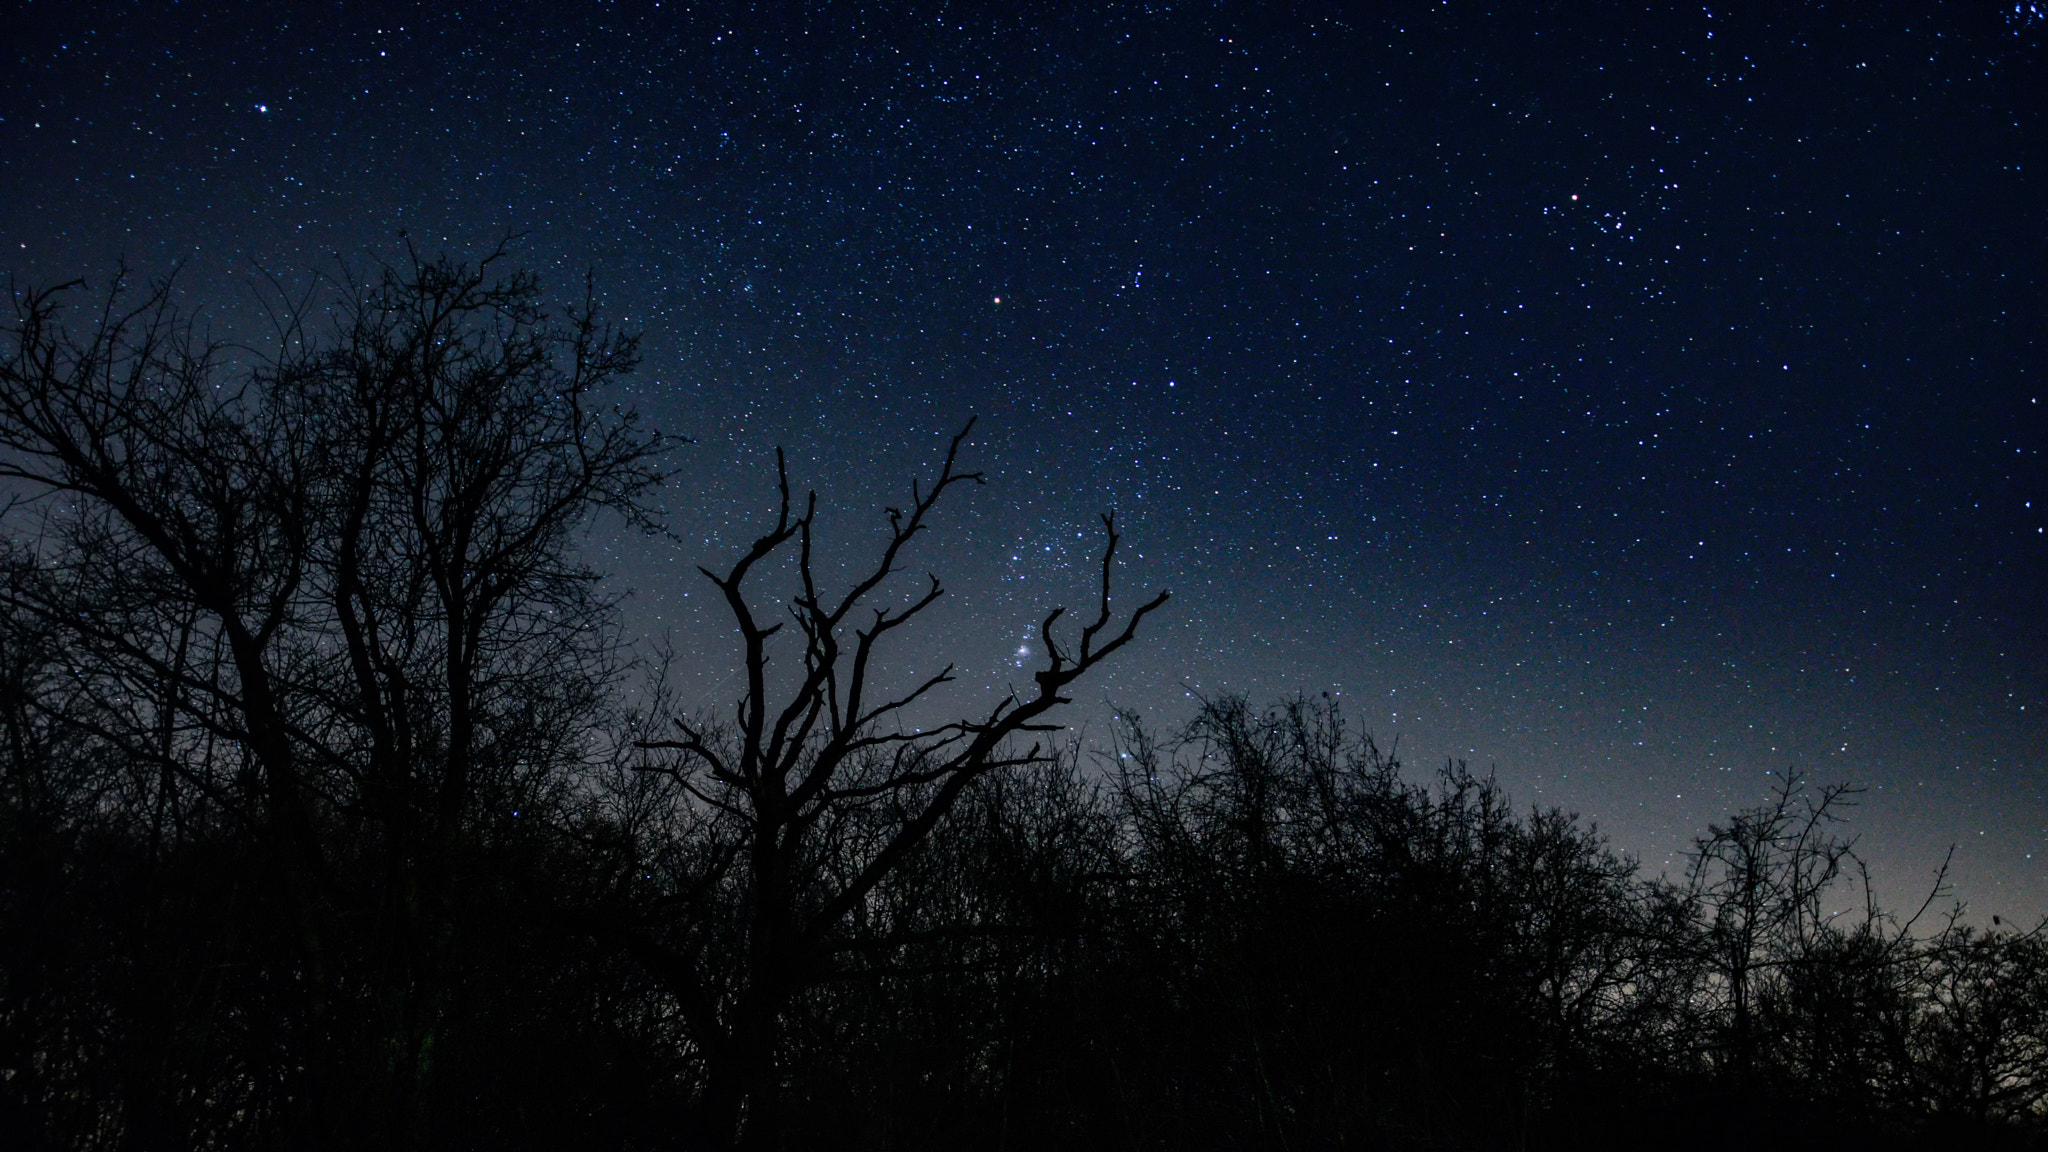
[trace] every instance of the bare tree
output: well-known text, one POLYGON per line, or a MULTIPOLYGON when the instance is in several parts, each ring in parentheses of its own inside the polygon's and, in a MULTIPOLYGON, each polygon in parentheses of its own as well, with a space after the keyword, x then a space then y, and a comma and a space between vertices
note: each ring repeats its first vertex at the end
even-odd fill
POLYGON ((1787 969, 1809 954, 1834 920, 1822 900, 1854 862, 1853 840, 1838 838, 1833 831, 1858 789, 1836 784, 1810 794, 1798 772, 1786 774, 1767 803, 1734 815, 1695 840, 1683 895, 1699 915, 1697 1006, 1704 1012, 1705 1034, 1693 1037, 1717 1068, 1742 1081, 1756 1076, 1763 1035, 1759 1020, 1759 1003, 1779 985, 1787 969))
POLYGON ((1958 915, 1924 950, 1930 962, 1922 980, 1916 983, 1921 1008, 1909 1040, 1913 1074, 1908 1089, 1923 1109, 1937 1116, 2040 1130, 2048 1124, 2048 918, 2024 933, 1995 919, 1994 928, 1985 931, 1963 924, 1958 915))
POLYGON ((1057 635, 1064 609, 1051 612, 1040 625, 1047 663, 1033 674, 1033 691, 1011 694, 981 715, 926 727, 911 727, 905 715, 954 676, 951 665, 897 693, 877 687, 876 657, 883 641, 921 615, 944 594, 935 575, 905 602, 887 603, 890 582, 946 492, 984 478, 957 465, 972 422, 953 439, 935 481, 913 487, 908 507, 887 509, 888 535, 874 564, 841 593, 828 596, 814 570, 815 493, 797 507, 779 454, 780 505, 775 524, 724 572, 702 569, 722 595, 739 634, 746 687, 724 725, 674 718, 676 736, 642 745, 670 755, 646 764, 714 818, 725 849, 705 855, 671 902, 696 911, 697 930, 633 936, 634 946, 677 998, 705 1060, 703 1119, 712 1138, 754 1146, 773 1142, 777 1128, 777 1048, 792 999, 832 973, 855 936, 886 945, 888 930, 871 922, 871 896, 944 822, 973 781, 999 769, 1050 762, 1051 747, 1018 740, 1056 729, 1047 719, 1073 683, 1131 641, 1140 622, 1169 598, 1161 591, 1113 628, 1111 579, 1119 535, 1112 515, 1105 515, 1097 611, 1071 642, 1057 635), (789 618, 771 623, 748 597, 748 580, 768 562, 793 551, 797 587, 784 604, 789 618), (796 632, 794 683, 778 694, 769 673, 774 641, 787 624, 796 632), (708 915, 708 902, 721 890, 732 899, 724 915, 708 915))
POLYGON ((8 518, 35 538, 38 579, 9 582, 10 608, 61 634, 100 705, 98 735, 159 770, 159 795, 200 794, 263 847, 277 902, 265 911, 290 926, 291 954, 264 962, 295 973, 302 1059, 317 1078, 322 1060, 342 1063, 322 1089, 280 1089, 276 1099, 353 1108, 339 1085, 372 1086, 370 1099, 395 1136, 416 1129, 457 937, 459 865, 480 834, 560 774, 609 675, 604 604, 576 553, 576 533, 602 508, 638 517, 661 445, 628 415, 592 411, 592 393, 634 367, 635 343, 600 326, 587 308, 551 318, 530 275, 498 273, 502 249, 474 267, 417 257, 360 284, 346 275, 285 308, 270 355, 199 340, 160 284, 132 303, 119 280, 81 331, 67 327, 64 305, 77 285, 17 293, 0 366, 0 475, 29 497, 8 518))

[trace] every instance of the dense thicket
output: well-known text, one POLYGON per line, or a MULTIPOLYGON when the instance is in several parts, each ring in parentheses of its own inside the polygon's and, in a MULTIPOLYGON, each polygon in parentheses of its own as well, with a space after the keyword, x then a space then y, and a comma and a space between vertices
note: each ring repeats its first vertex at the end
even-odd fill
POLYGON ((0 465, 15 493, 0 579, 0 1141, 17 1148, 716 1147, 1496 1148, 1629 1140, 1698 1147, 1809 1136, 1903 1146, 1939 1135, 2023 1147, 2048 1134, 2048 927, 1982 929, 1931 903, 1901 917, 1873 905, 1842 824, 1850 795, 1788 778, 1768 801, 1701 833, 1685 876, 1647 878, 1574 815, 1513 809, 1496 785, 1455 765, 1419 783, 1323 701, 1212 701, 1170 735, 1129 724, 1107 755, 1054 746, 1047 722, 1067 686, 1128 641, 1158 599, 1111 626, 1111 523, 1098 612, 1069 634, 1049 618, 1033 693, 946 725, 898 722, 945 674, 890 693, 870 682, 869 657, 939 592, 892 576, 947 488, 979 479, 953 462, 890 518, 879 564, 836 594, 810 573, 812 505, 784 496, 778 522, 715 581, 734 612, 748 688, 731 716, 673 717, 613 645, 607 606, 573 546, 594 515, 649 519, 659 442, 588 398, 633 366, 633 347, 576 310, 553 319, 526 278, 420 260, 290 313, 274 354, 233 353, 194 342, 160 291, 65 328, 62 292, 19 294, 0 373, 0 465), (797 587, 778 601, 741 587, 787 549, 797 587))

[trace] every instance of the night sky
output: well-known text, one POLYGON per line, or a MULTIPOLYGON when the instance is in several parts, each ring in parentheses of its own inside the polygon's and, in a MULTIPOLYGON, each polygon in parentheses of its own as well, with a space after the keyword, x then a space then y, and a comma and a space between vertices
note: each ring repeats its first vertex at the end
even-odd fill
POLYGON ((770 515, 775 446, 824 501, 829 565, 857 556, 970 414, 981 420, 966 456, 990 481, 947 505, 916 563, 946 578, 948 598, 890 663, 905 678, 957 660, 954 710, 982 707, 1036 657, 1035 621, 1055 604, 1087 605, 1104 508, 1125 528, 1120 604, 1165 586, 1175 599, 1070 711, 1099 738, 1111 703, 1165 728, 1189 715, 1192 695, 1327 693, 1420 772, 1454 756, 1496 771, 1515 800, 1580 810, 1657 872, 1712 818, 1758 801, 1789 770, 1868 786, 1854 821, 1887 903, 1914 906, 1949 843, 1973 909, 2028 921, 2048 910, 2048 415, 2041 372, 2048 242, 2042 126, 2045 16, 2039 4, 1473 5, 868 5, 741 9, 679 4, 106 4, 34 0, 0 18, 0 247, 18 284, 167 271, 217 336, 253 333, 261 279, 404 258, 403 242, 473 257, 515 232, 514 258, 570 300, 591 272, 604 313, 646 337, 643 369, 621 400, 684 437, 667 503, 676 543, 601 530, 591 555, 618 579, 631 637, 671 637, 685 706, 728 703, 739 687, 695 564, 728 562, 770 515))

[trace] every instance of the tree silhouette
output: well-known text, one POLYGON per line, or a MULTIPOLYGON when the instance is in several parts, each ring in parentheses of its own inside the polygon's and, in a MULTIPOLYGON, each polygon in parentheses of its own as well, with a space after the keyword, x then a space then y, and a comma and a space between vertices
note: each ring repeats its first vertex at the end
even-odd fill
POLYGON ((1033 692, 1009 695, 980 716, 912 727, 905 714, 954 676, 951 664, 899 693, 878 687, 874 661, 883 641, 927 610, 944 592, 936 575, 901 603, 885 602, 908 548, 927 528, 939 500, 956 485, 982 483, 982 473, 959 470, 958 457, 971 423, 953 438, 935 480, 914 486, 908 507, 887 509, 888 534, 874 563, 843 592, 827 593, 814 570, 815 493, 797 509, 778 453, 779 509, 775 524, 724 572, 701 569, 721 593, 736 626, 746 686, 728 723, 714 727, 676 716, 677 738, 643 741, 643 747, 676 754, 647 764, 712 815, 710 835, 725 845, 689 880, 700 917, 713 890, 727 889, 723 947, 712 947, 705 934, 687 934, 685 947, 641 948, 678 1000, 707 1061, 703 1119, 710 1137, 751 1146, 771 1145, 778 1131, 776 1061, 784 1014, 797 994, 832 974, 844 952, 889 947, 892 926, 875 922, 871 899, 885 880, 905 866, 980 777, 1005 769, 1051 762, 1052 750, 1042 742, 1019 748, 1017 738, 1057 730, 1045 721, 1072 684, 1131 641, 1141 621, 1168 600, 1161 591, 1112 627, 1112 575, 1119 538, 1113 517, 1105 514, 1097 612, 1068 643, 1055 630, 1065 609, 1053 610, 1040 625, 1047 663, 1033 673, 1033 692), (796 587, 784 604, 789 619, 768 623, 747 596, 747 581, 765 562, 793 549, 796 587), (787 624, 796 630, 794 682, 778 692, 769 672, 773 640, 787 624))
POLYGON ((1714 825, 1695 844, 1689 879, 1691 891, 1705 906, 1707 930, 1703 942, 1716 1024, 1718 1058, 1738 1079, 1753 1075, 1758 1055, 1757 1001, 1768 982, 1809 944, 1828 917, 1820 902, 1850 857, 1851 845, 1828 834, 1849 791, 1837 786, 1807 797, 1797 776, 1787 775, 1770 804, 1735 815, 1724 825, 1714 825))
POLYGON ((551 319, 530 276, 497 274, 502 251, 473 267, 416 258, 363 284, 344 278, 285 312, 276 353, 264 357, 199 341, 161 284, 130 305, 119 280, 83 332, 65 327, 63 304, 75 286, 19 294, 0 376, 0 474, 37 497, 10 512, 32 518, 43 544, 7 591, 13 613, 61 636, 78 664, 95 732, 124 758, 158 767, 149 802, 173 813, 193 802, 248 833, 270 888, 258 912, 286 926, 282 951, 243 959, 288 974, 284 1026, 306 1067, 254 1069, 273 1105, 313 1134, 371 1130, 397 1142, 418 1131, 458 953, 467 862, 571 761, 609 674, 590 573, 573 555, 574 534, 601 508, 638 516, 660 444, 626 417, 590 411, 590 394, 634 366, 634 341, 609 334, 586 310, 551 319), (339 319, 330 332, 311 328, 316 303, 339 319))

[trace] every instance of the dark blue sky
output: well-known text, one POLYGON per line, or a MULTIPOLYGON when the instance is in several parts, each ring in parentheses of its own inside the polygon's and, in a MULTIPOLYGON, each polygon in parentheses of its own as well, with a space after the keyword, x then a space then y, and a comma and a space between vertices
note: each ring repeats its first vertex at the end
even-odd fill
POLYGON ((646 333, 647 364, 626 401, 687 436, 670 502, 681 547, 599 538, 600 563, 619 573, 635 635, 671 631, 684 646, 685 695, 710 705, 731 692, 693 565, 731 555, 766 511, 776 444, 826 500, 849 554, 970 413, 982 419, 969 457, 992 481, 952 507, 926 559, 952 586, 944 614, 900 651, 902 675, 959 659, 962 707, 1002 684, 1046 607, 1086 600, 1095 512, 1115 506, 1127 528, 1126 588, 1172 587, 1175 603, 1075 714, 1098 722, 1106 699, 1170 725, 1193 692, 1340 692, 1352 718, 1423 768, 1452 755, 1495 766, 1517 800, 1577 808, 1659 869, 1690 833, 1792 770, 1868 785, 1857 823, 1893 902, 1905 903, 1952 841, 1965 896, 2025 922, 2048 907, 2048 485, 2043 482, 2043 14, 2032 4, 1513 5, 1177 6, 787 5, 180 5, 18 4, 0 94, 0 248, 20 281, 170 270, 224 334, 246 330, 257 269, 294 281, 315 265, 400 255, 397 236, 467 254, 518 231, 517 258, 570 297, 591 270, 607 314, 646 333))

